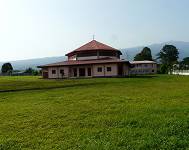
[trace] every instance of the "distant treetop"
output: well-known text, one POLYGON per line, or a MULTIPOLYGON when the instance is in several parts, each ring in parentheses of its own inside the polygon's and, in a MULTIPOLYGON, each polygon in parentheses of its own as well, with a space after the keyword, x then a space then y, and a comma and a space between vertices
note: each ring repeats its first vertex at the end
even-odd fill
POLYGON ((151 62, 152 58, 151 49, 147 47, 144 47, 143 50, 134 57, 134 61, 137 61, 150 60, 151 62))

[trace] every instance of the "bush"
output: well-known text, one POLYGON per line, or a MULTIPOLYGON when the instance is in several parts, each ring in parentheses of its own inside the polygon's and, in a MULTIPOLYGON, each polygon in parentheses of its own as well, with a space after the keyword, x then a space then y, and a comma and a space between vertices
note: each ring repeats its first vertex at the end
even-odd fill
POLYGON ((161 74, 168 74, 169 70, 169 69, 168 65, 164 64, 161 64, 159 72, 161 74))

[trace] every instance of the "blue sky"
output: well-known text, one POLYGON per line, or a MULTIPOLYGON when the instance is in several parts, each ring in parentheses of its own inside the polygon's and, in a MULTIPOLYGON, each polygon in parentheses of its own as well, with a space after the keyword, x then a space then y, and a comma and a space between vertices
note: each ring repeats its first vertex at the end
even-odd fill
POLYGON ((92 40, 92 35, 95 34, 95 39, 110 45, 116 48, 124 48, 145 45, 173 40, 189 42, 189 21, 188 17, 189 11, 188 7, 189 5, 189 0, 0 0, 0 61, 4 61, 55 56, 62 56, 66 53, 91 40, 92 40))

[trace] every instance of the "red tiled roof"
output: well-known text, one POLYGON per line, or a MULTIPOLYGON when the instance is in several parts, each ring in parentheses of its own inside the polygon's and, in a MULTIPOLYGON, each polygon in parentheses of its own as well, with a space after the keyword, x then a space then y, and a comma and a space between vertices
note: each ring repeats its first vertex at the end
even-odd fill
POLYGON ((65 55, 67 56, 76 52, 88 51, 95 50, 108 50, 111 51, 109 50, 114 51, 120 51, 114 48, 99 42, 95 40, 92 40, 92 41, 88 43, 73 51, 65 55))
POLYGON ((63 66, 67 66, 82 65, 96 64, 100 64, 115 63, 129 63, 128 61, 124 60, 117 59, 113 59, 105 58, 107 59, 103 59, 89 60, 78 60, 66 61, 50 64, 49 64, 42 66, 38 66, 39 68, 52 67, 63 66))

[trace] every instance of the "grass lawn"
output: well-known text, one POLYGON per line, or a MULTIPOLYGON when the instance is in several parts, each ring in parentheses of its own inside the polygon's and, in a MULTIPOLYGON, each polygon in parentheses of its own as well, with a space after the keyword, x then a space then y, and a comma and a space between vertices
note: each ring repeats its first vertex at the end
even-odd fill
POLYGON ((105 149, 109 150, 126 149, 189 149, 189 77, 179 76, 163 76, 144 78, 121 78, 95 79, 61 80, 44 80, 37 77, 0 77, 0 149, 4 150, 19 149, 90 149, 94 150, 105 149))

